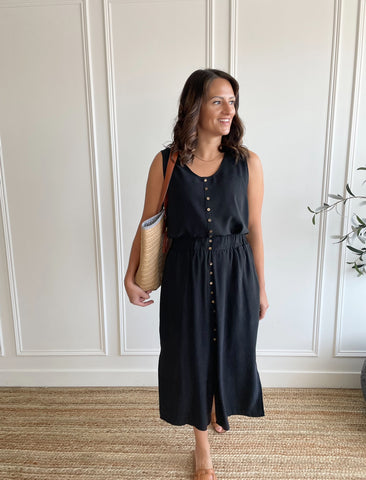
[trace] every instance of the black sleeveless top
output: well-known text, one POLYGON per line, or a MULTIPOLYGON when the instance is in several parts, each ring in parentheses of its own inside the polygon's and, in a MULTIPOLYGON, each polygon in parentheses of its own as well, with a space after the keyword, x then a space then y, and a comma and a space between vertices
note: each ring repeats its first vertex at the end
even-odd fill
MULTIPOLYGON (((194 173, 187 165, 181 166, 178 159, 173 171, 168 190, 167 223, 168 238, 220 236, 234 234, 248 234, 248 206, 247 191, 249 175, 246 159, 240 159, 237 164, 231 154, 226 152, 218 170, 211 176, 201 177, 194 173)), ((165 175, 170 152, 170 147, 161 151, 163 158, 163 171, 165 175)))

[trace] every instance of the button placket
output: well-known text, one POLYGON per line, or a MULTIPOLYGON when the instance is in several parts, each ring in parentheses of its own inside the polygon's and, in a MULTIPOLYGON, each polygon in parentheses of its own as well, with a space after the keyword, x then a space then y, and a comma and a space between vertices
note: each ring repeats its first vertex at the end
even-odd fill
POLYGON ((208 185, 208 179, 204 177, 204 184, 205 206, 206 216, 208 224, 208 248, 209 256, 208 254, 209 262, 209 284, 208 286, 210 295, 211 311, 212 335, 212 341, 217 343, 217 325, 216 312, 215 287, 213 265, 212 247, 213 241, 212 211, 211 204, 211 194, 210 189, 208 185))

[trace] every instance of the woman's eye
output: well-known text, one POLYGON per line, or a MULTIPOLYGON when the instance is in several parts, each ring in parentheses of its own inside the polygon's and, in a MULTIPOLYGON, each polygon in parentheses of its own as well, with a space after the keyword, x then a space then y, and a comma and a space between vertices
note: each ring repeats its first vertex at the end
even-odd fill
MULTIPOLYGON (((219 100, 215 101, 214 100, 213 104, 219 104, 222 102, 219 100)), ((235 100, 230 100, 229 103, 231 105, 235 104, 235 100)))

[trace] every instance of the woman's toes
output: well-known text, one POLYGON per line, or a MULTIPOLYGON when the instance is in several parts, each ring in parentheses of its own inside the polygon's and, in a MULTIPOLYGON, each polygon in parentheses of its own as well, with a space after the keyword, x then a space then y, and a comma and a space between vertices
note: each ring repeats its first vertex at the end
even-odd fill
POLYGON ((220 425, 216 423, 216 419, 217 418, 213 417, 212 416, 211 423, 216 432, 220 433, 224 433, 226 430, 222 429, 224 428, 220 426, 220 425))
POLYGON ((214 425, 215 430, 219 433, 222 433, 226 431, 222 428, 224 427, 222 427, 216 423, 214 425))

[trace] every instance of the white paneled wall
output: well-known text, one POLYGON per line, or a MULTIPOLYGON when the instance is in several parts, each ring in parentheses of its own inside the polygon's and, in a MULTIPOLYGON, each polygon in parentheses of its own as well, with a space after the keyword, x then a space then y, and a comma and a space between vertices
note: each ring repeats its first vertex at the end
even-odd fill
MULTIPOLYGON (((270 308, 258 331, 258 365, 264 386, 294 386, 359 387, 359 372, 366 353, 366 277, 358 278, 346 263, 353 258, 343 244, 334 244, 331 235, 349 232, 353 203, 344 218, 333 213, 318 219, 314 228, 307 206, 316 207, 328 199, 328 193, 342 193, 346 179, 360 193, 364 176, 355 168, 366 164, 366 70, 365 0, 88 0, 0 0, 0 333, 0 385, 156 385, 159 347, 158 324, 159 291, 153 293, 154 305, 144 308, 131 306, 122 286, 132 242, 142 210, 148 169, 155 154, 170 141, 179 95, 187 76, 197 68, 213 67, 229 71, 240 81, 240 114, 247 128, 245 143, 262 158, 265 180, 263 219, 266 283, 270 308)), ((362 216, 366 217, 366 207, 358 207, 362 216)))

